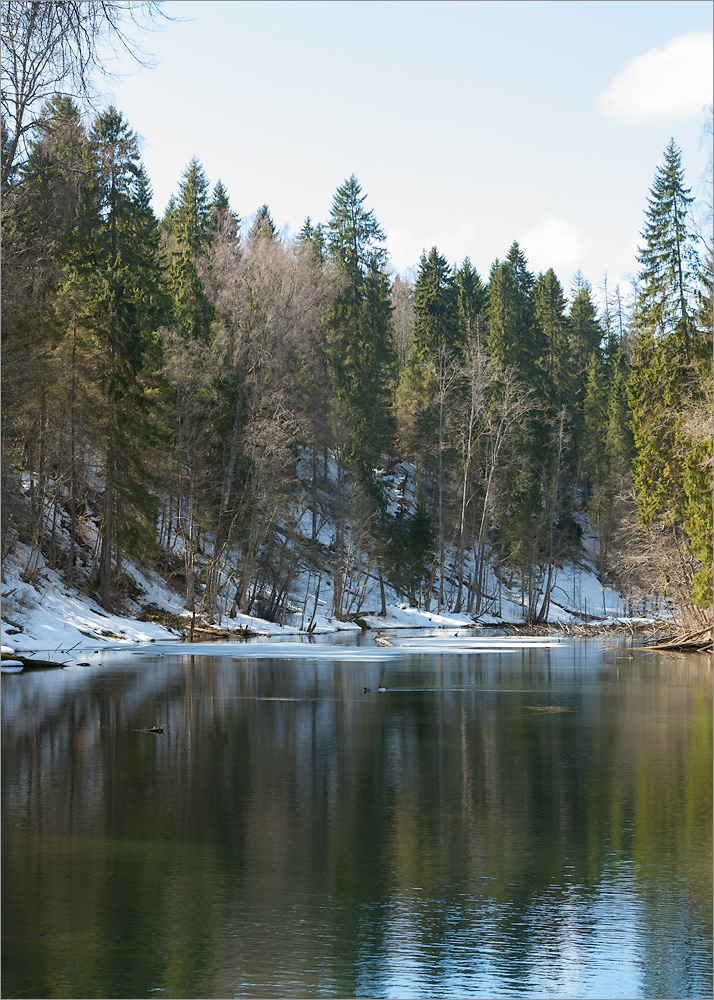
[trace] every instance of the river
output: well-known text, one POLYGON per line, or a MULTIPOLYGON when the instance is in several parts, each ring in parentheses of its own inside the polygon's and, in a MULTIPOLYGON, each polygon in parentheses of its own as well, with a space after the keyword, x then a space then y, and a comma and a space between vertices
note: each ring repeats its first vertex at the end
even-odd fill
POLYGON ((2 996, 6 998, 212 997, 703 997, 712 995, 712 659, 631 649, 630 639, 498 644, 403 636, 385 650, 369 636, 336 642, 238 644, 192 655, 175 647, 103 654, 89 666, 2 676, 2 996))

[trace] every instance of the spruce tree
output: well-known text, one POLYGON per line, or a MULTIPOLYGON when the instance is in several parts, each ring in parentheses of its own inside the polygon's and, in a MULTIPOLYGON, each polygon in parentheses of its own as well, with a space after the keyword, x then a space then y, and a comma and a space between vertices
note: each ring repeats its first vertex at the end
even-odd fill
POLYGON ((572 361, 569 333, 565 315, 566 303, 562 287, 552 267, 544 274, 539 274, 534 283, 533 292, 534 319, 537 330, 537 340, 541 345, 542 354, 539 366, 543 372, 542 389, 543 398, 553 413, 562 406, 571 403, 573 394, 572 361))
POLYGON ((298 245, 304 248, 309 248, 311 261, 319 268, 324 264, 327 257, 327 250, 326 239, 323 225, 319 223, 315 225, 313 225, 309 215, 300 230, 297 239, 298 245))
POLYGON ((390 403, 396 361, 391 328, 391 310, 387 277, 382 269, 387 260, 383 233, 372 211, 364 208, 366 197, 353 174, 335 193, 327 230, 327 246, 336 272, 337 292, 328 317, 329 357, 335 380, 337 408, 345 430, 345 447, 349 463, 364 481, 372 481, 372 472, 382 452, 391 444, 393 433, 390 403))
POLYGON ((684 499, 681 459, 677 445, 677 423, 690 379, 690 362, 693 328, 690 316, 692 305, 692 275, 688 264, 693 255, 692 237, 686 226, 687 211, 692 199, 685 187, 680 153, 672 139, 665 151, 665 163, 657 171, 648 201, 642 246, 638 258, 641 263, 634 360, 629 388, 636 450, 634 473, 640 519, 645 528, 658 519, 672 525, 681 523, 684 499))
MULTIPOLYGON (((62 304, 67 263, 85 252, 89 235, 99 222, 90 150, 79 110, 71 99, 57 96, 45 104, 24 163, 14 171, 13 182, 3 196, 2 217, 3 274, 2 279, 3 386, 2 455, 3 496, 2 515, 3 530, 8 529, 10 519, 27 530, 31 540, 29 561, 33 559, 34 540, 39 538, 47 501, 44 490, 51 489, 56 513, 63 489, 71 484, 69 436, 73 438, 76 424, 72 390, 72 362, 65 348, 68 336, 75 337, 71 317, 62 304), (26 522, 27 512, 16 474, 22 464, 28 476, 32 528, 26 522)), ((72 516, 70 531, 73 537, 75 520, 72 516)))
POLYGON ((466 257, 461 266, 454 271, 454 279, 457 289, 458 313, 462 341, 466 344, 474 343, 485 346, 485 314, 487 298, 487 292, 479 275, 471 263, 470 259, 466 257))
POLYGON ((645 242, 639 251, 640 310, 641 322, 656 340, 675 338, 677 351, 686 363, 690 361, 692 333, 692 301, 696 280, 694 243, 687 219, 693 198, 685 184, 680 151, 672 138, 665 151, 664 165, 657 170, 648 201, 645 226, 642 235, 645 242))
POLYGON ((594 353, 600 355, 603 330, 597 318, 597 311, 592 299, 592 288, 578 271, 571 294, 571 304, 568 319, 568 329, 570 346, 573 362, 573 371, 580 401, 583 397, 583 388, 589 361, 594 353))
POLYGON ((463 347, 463 332, 459 322, 458 288, 446 259, 433 246, 428 255, 423 253, 420 260, 420 267, 413 294, 414 323, 413 334, 413 352, 422 359, 433 357, 441 346, 454 351, 463 347))
POLYGON ((423 466, 434 441, 438 419, 435 409, 437 390, 435 371, 439 357, 444 362, 448 359, 455 359, 463 347, 463 329, 460 323, 458 291, 452 271, 444 257, 433 247, 429 253, 422 253, 419 271, 412 296, 413 312, 413 342, 399 381, 397 401, 401 442, 416 463, 423 466))
POLYGON ((517 242, 513 242, 505 261, 494 261, 489 278, 487 319, 488 325, 488 354, 502 368, 513 366, 520 378, 531 385, 536 377, 538 363, 543 354, 542 345, 534 339, 534 312, 532 296, 534 277, 528 269, 526 259, 517 242))
POLYGON ((697 283, 695 241, 687 222, 691 196, 685 185, 680 152, 672 139, 666 149, 663 166, 657 170, 648 203, 640 253, 639 291, 629 393, 635 449, 634 474, 639 520, 645 528, 667 528, 679 552, 686 551, 702 566, 692 578, 690 598, 700 607, 710 605, 711 537, 708 526, 711 521, 711 474, 707 452, 711 438, 710 409, 706 433, 693 432, 700 408, 708 409, 711 392, 711 316, 701 324, 696 323, 697 283))
POLYGON ((113 563, 120 564, 123 539, 152 513, 147 464, 147 435, 151 422, 150 408, 152 396, 147 381, 159 367, 156 333, 162 313, 161 277, 158 254, 158 225, 150 206, 150 188, 139 158, 137 138, 121 114, 113 107, 96 118, 90 136, 98 182, 98 206, 102 221, 93 240, 92 269, 85 268, 78 274, 82 295, 80 321, 96 340, 101 394, 98 416, 103 432, 104 470, 104 495, 101 542, 97 580, 100 600, 105 607, 111 604, 113 563))
POLYGON ((213 311, 205 294, 199 274, 198 260, 207 252, 213 233, 211 202, 209 198, 209 187, 205 171, 195 156, 189 163, 182 176, 178 196, 171 197, 162 222, 162 229, 168 234, 166 280, 171 303, 172 325, 186 339, 206 342, 209 338, 213 311))
POLYGON ((248 242, 255 245, 264 239, 273 240, 277 237, 277 230, 270 214, 269 208, 267 204, 263 204, 258 210, 248 236, 248 242))

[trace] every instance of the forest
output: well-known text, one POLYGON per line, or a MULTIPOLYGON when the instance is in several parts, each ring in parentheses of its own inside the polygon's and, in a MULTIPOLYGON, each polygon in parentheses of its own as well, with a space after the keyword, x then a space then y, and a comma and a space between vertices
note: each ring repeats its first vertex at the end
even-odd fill
POLYGON ((687 621, 706 623, 712 605, 712 249, 672 138, 644 198, 635 290, 592 286, 579 271, 567 290, 552 269, 534 275, 518 243, 499 249, 487 276, 478 274, 468 258, 454 265, 435 246, 423 252, 411 281, 390 269, 383 230, 354 174, 337 188, 327 220, 306 219, 296 236, 285 235, 266 203, 241 220, 222 181, 211 184, 198 157, 188 162, 161 219, 156 216, 136 134, 118 108, 92 112, 85 101, 58 91, 45 94, 31 119, 4 99, 2 162, 2 555, 22 549, 26 582, 47 565, 60 570, 67 585, 92 594, 104 608, 119 608, 132 589, 131 565, 149 565, 182 593, 186 608, 213 622, 241 611, 281 622, 295 612, 299 576, 318 594, 329 578, 335 619, 358 617, 371 584, 415 606, 482 614, 502 584, 520 587, 527 622, 547 623, 555 569, 578 552, 583 514, 598 532, 598 571, 637 607, 645 594, 672 600, 687 621))

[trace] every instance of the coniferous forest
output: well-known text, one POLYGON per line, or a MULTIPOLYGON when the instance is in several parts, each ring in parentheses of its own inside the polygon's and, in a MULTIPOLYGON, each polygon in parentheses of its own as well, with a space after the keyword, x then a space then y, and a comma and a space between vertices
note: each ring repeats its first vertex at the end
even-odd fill
POLYGON ((336 619, 359 616, 370 582, 415 606, 480 614, 492 607, 500 583, 520 587, 527 621, 547 622, 555 569, 578 552, 583 514, 598 531, 598 571, 637 607, 646 594, 670 599, 693 622, 708 620, 712 600, 712 244, 695 229, 698 212, 673 138, 642 195, 643 219, 634 292, 589 282, 579 271, 566 288, 552 269, 535 275, 519 244, 495 248, 490 273, 479 275, 468 259, 450 263, 435 246, 424 251, 410 281, 391 271, 377 211, 354 175, 336 189, 328 219, 306 219, 297 236, 286 237, 266 203, 242 219, 222 181, 208 179, 198 157, 187 163, 161 219, 153 212, 151 187, 131 124, 116 107, 91 112, 88 103, 49 87, 32 114, 21 112, 13 77, 3 99, 2 196, 2 556, 23 545, 27 581, 45 564, 60 570, 68 585, 93 594, 104 607, 119 607, 132 588, 129 565, 149 565, 183 593, 186 607, 213 621, 242 611, 281 622, 294 610, 296 579, 307 572, 312 594, 329 582, 336 619))

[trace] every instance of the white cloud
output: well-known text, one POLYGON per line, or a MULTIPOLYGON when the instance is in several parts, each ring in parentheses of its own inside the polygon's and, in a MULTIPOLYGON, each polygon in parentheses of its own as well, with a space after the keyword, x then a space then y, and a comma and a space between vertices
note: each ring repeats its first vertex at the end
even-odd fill
POLYGON ((568 281, 576 271, 583 268, 586 248, 585 241, 577 227, 563 218, 553 214, 548 214, 539 219, 535 224, 518 236, 519 244, 528 261, 529 269, 536 272, 545 271, 552 267, 567 289, 568 281))
POLYGON ((624 71, 613 79, 608 89, 600 98, 599 109, 607 118, 629 125, 672 119, 687 119, 701 115, 703 107, 712 104, 713 41, 711 33, 695 32, 673 38, 664 48, 655 48, 634 58, 624 71))

